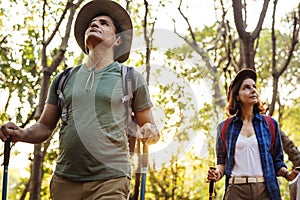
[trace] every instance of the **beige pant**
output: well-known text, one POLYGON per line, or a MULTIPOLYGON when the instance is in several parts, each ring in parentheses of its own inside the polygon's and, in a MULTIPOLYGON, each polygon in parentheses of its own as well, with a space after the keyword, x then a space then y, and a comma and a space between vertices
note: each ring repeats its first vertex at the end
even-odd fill
POLYGON ((252 183, 248 184, 229 184, 225 192, 224 200, 270 200, 270 198, 266 188, 265 183, 252 183))
POLYGON ((80 182, 72 181, 53 175, 50 185, 51 198, 54 200, 117 200, 115 199, 122 200, 126 200, 129 198, 130 188, 130 179, 126 177, 116 178, 118 179, 112 179, 101 181, 80 182))

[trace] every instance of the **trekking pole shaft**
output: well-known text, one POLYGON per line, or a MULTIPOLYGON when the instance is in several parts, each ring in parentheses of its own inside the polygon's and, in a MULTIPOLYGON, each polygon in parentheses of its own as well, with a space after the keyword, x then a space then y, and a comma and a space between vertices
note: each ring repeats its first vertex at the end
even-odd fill
POLYGON ((144 200, 145 199, 146 183, 146 176, 148 161, 148 145, 144 144, 143 145, 142 165, 142 182, 141 187, 140 200, 144 200))
POLYGON ((7 181, 8 167, 7 165, 4 165, 3 178, 3 182, 2 187, 3 185, 2 192, 2 200, 6 200, 7 198, 6 199, 7 193, 7 181))
POLYGON ((2 200, 6 200, 7 192, 7 185, 8 171, 8 167, 10 155, 10 146, 11 138, 9 138, 5 141, 4 148, 4 163, 3 161, 4 167, 3 176, 2 193, 2 200))
POLYGON ((209 193, 212 194, 213 192, 214 186, 214 182, 212 181, 210 181, 209 188, 209 193))
POLYGON ((9 138, 5 141, 4 148, 4 163, 3 161, 4 166, 8 166, 9 162, 10 154, 10 145, 11 139, 9 138))
POLYGON ((144 200, 145 199, 146 185, 146 173, 147 169, 148 168, 144 167, 142 169, 142 183, 141 187, 140 200, 144 200))
MULTIPOLYGON (((216 181, 211 180, 209 183, 209 200, 212 200, 214 189, 214 182, 216 181)), ((210 168, 209 166, 210 170, 215 170, 218 168, 214 167, 211 166, 210 168)))
POLYGON ((214 181, 210 181, 209 186, 209 200, 212 200, 212 198, 214 187, 214 181))

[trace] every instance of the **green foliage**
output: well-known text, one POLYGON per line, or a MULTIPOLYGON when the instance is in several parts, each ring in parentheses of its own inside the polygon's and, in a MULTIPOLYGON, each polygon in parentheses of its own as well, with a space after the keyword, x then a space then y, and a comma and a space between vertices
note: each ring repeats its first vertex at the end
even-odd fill
MULTIPOLYGON (((192 148, 178 147, 159 169, 151 168, 147 178, 147 199, 206 199, 208 194, 208 185, 206 181, 207 171, 210 166, 215 165, 215 153, 214 153, 216 125, 219 120, 216 113, 216 106, 211 103, 196 105, 193 95, 198 95, 187 89, 202 79, 210 79, 217 74, 212 74, 203 58, 189 45, 185 44, 174 49, 170 49, 163 53, 164 64, 163 69, 168 69, 167 73, 161 69, 151 71, 150 77, 159 77, 170 74, 174 75, 172 81, 162 84, 154 84, 156 93, 152 95, 153 103, 164 109, 163 129, 161 142, 177 141, 181 144, 195 140, 192 148)), ((0 124, 13 119, 20 124, 25 123, 34 110, 37 103, 43 71, 41 64, 41 52, 43 39, 47 39, 56 25, 65 3, 64 1, 53 0, 47 1, 44 24, 42 24, 42 14, 43 1, 14 1, 6 1, 7 7, 0 7, 0 27, 2 27, 0 34, 0 89, 1 101, 0 124), (6 19, 11 19, 18 16, 18 20, 13 23, 6 23, 6 19), (41 34, 44 25, 45 35, 41 34)), ((292 140, 299 146, 300 142, 297 136, 300 130, 299 119, 300 107, 298 86, 300 82, 299 57, 299 45, 298 45, 288 69, 280 79, 280 94, 283 114, 281 124, 283 129, 292 140)), ((240 56, 238 43, 233 46, 229 46, 229 39, 225 35, 227 30, 217 22, 209 26, 205 26, 201 29, 195 27, 194 32, 199 47, 205 49, 215 48, 205 53, 218 73, 222 73, 219 79, 227 78, 223 71, 229 61, 225 59, 227 55, 227 48, 231 48, 231 58, 237 60, 240 56), (219 30, 222 30, 222 39, 215 43, 219 30)), ((266 29, 261 32, 255 59, 257 71, 259 75, 259 87, 264 91, 269 91, 272 84, 271 68, 272 64, 272 44, 270 38, 270 31, 266 29)), ((43 168, 42 199, 49 199, 49 184, 58 152, 57 140, 56 136, 51 143, 44 160, 43 168)), ((277 68, 281 67, 286 60, 290 42, 288 33, 276 30, 277 48, 277 68)), ((168 9, 168 4, 175 2, 169 1, 152 2, 148 1, 150 10, 148 20, 147 27, 152 27, 161 16, 160 9, 168 9)), ((18 199, 23 191, 28 180, 12 170, 10 199, 18 199)), ((78 54, 73 47, 68 47, 65 60, 57 69, 56 73, 67 67, 71 67, 81 63, 87 57, 83 54, 78 54)), ((133 18, 135 28, 143 28, 145 10, 142 1, 132 1, 130 5, 130 12, 133 18)), ((51 63, 55 54, 58 50, 59 37, 55 38, 56 43, 47 49, 47 64, 51 63)), ((143 51, 136 52, 138 59, 131 58, 130 62, 137 66, 143 65, 145 61, 145 55, 143 51)), ((217 199, 221 199, 224 191, 224 179, 216 184, 217 199)), ((288 195, 288 186, 285 180, 279 179, 281 191, 285 200, 288 195)), ((152 60, 158 59, 159 49, 153 47, 152 60)), ((231 39, 237 38, 237 33, 230 29, 231 39)), ((229 72, 233 71, 233 66, 229 65, 229 72)), ((286 160, 290 169, 292 164, 286 160)), ((157 79, 154 83, 161 83, 157 79)), ((59 30, 62 35, 64 30, 59 30)))
POLYGON ((297 98, 291 105, 284 107, 282 121, 282 128, 289 137, 295 144, 298 148, 300 145, 300 138, 299 138, 297 133, 299 133, 300 131, 299 117, 300 109, 299 98, 297 98))

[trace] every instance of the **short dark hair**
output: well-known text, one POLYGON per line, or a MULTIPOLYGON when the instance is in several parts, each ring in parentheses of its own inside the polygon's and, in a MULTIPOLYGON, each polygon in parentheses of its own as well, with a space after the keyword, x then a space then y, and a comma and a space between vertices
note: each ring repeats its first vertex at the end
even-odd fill
POLYGON ((116 32, 114 33, 118 34, 122 32, 121 28, 118 22, 111 17, 109 16, 113 21, 114 26, 115 24, 116 32))
MULTIPOLYGON (((236 114, 238 115, 242 114, 239 112, 241 111, 240 102, 235 98, 238 96, 238 92, 242 84, 245 79, 250 78, 253 80, 251 77, 247 76, 244 77, 244 78, 237 81, 231 88, 228 92, 228 103, 226 107, 226 113, 231 116, 236 114)), ((265 113, 266 111, 258 95, 258 102, 254 105, 253 110, 253 112, 254 114, 259 113, 265 113)))

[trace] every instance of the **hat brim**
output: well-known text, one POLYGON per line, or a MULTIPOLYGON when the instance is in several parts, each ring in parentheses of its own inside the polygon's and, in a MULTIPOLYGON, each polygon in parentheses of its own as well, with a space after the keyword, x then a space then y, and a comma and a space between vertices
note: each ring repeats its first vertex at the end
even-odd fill
POLYGON ((251 78, 252 79, 256 82, 257 78, 257 75, 255 71, 251 69, 242 69, 244 70, 240 70, 237 74, 234 80, 233 81, 233 85, 234 85, 241 80, 243 80, 247 78, 251 78))
POLYGON ((121 63, 125 62, 129 57, 132 41, 132 22, 130 17, 126 10, 121 6, 117 3, 109 0, 93 0, 82 7, 77 16, 75 23, 74 29, 74 33, 77 43, 84 53, 86 53, 85 40, 85 32, 92 19, 100 15, 108 15, 119 24, 120 28, 120 33, 122 40, 121 45, 116 48, 114 54, 114 59, 121 63))

